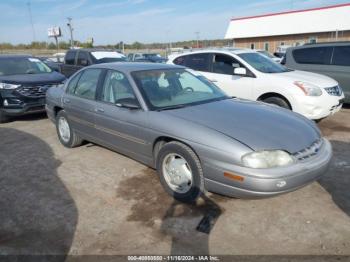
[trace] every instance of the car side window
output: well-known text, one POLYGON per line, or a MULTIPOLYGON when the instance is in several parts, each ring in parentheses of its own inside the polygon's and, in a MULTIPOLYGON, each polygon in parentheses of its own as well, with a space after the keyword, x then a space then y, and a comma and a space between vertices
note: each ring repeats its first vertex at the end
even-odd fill
POLYGON ((222 54, 215 54, 213 60, 213 73, 224 74, 229 75, 233 75, 233 72, 234 68, 243 67, 237 60, 230 56, 222 54))
POLYGON ((332 62, 333 65, 346 66, 350 66, 350 46, 338 46, 334 47, 334 50, 332 62))
POLYGON ((111 103, 115 104, 129 99, 136 100, 132 87, 129 81, 126 76, 122 73, 117 71, 111 70, 109 70, 106 75, 103 87, 103 91, 101 99, 102 101, 111 103))
POLYGON ((174 61, 173 60, 174 64, 179 65, 185 65, 185 60, 186 56, 179 56, 181 57, 177 57, 174 61))
POLYGON ((83 66, 87 66, 89 63, 88 55, 87 52, 81 51, 79 51, 77 61, 77 65, 83 66))
POLYGON ((74 65, 75 61, 76 51, 68 51, 65 57, 65 63, 70 65, 74 65))
POLYGON ((296 62, 300 64, 311 64, 328 65, 330 64, 332 53, 332 47, 308 47, 310 48, 305 48, 293 50, 292 54, 296 62))
POLYGON ((88 69, 83 71, 82 75, 79 80, 75 89, 74 94, 80 97, 93 100, 94 98, 95 100, 96 91, 99 78, 102 71, 101 69, 88 69))
POLYGON ((185 66, 198 71, 209 72, 210 62, 210 54, 208 53, 205 53, 201 54, 197 54, 187 55, 185 62, 185 66))
POLYGON ((73 94, 77 85, 79 79, 82 73, 79 73, 76 75, 69 81, 66 91, 69 94, 73 94))

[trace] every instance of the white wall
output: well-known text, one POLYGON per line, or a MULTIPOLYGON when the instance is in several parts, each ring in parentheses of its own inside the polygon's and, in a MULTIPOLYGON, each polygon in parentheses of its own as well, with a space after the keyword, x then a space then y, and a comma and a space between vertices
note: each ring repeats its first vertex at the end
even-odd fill
POLYGON ((253 37, 274 36, 279 35, 298 34, 320 32, 324 32, 350 30, 350 3, 348 5, 324 9, 300 12, 296 12, 274 15, 243 19, 231 20, 224 39, 248 38, 253 37))

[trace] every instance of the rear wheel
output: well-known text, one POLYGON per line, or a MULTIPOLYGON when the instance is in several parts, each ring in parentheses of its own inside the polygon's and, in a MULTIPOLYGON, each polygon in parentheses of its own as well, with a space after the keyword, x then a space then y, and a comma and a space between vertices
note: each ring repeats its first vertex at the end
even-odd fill
POLYGON ((81 145, 83 141, 76 133, 71 127, 71 126, 64 110, 58 112, 56 119, 56 128, 58 136, 60 141, 65 147, 72 148, 76 147, 81 145))
POLYGON ((4 123, 8 122, 9 119, 1 109, 0 110, 0 123, 4 123))
POLYGON ((272 96, 274 97, 269 97, 262 100, 263 102, 276 105, 283 108, 291 110, 291 108, 289 104, 285 99, 278 97, 272 96))
POLYGON ((176 199, 183 202, 194 202, 204 191, 204 183, 202 167, 198 158, 191 148, 177 141, 173 141, 162 146, 157 156, 157 170, 161 183, 168 194, 172 196, 176 199))

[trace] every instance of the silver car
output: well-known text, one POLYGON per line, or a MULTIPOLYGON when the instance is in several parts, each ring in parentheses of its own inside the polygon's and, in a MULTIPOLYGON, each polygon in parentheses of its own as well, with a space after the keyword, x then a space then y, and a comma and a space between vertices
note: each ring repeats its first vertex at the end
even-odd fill
POLYGON ((193 201, 206 190, 233 197, 246 198, 271 196, 295 190, 317 179, 326 171, 332 156, 331 144, 322 137, 320 131, 313 122, 293 112, 263 103, 235 99, 226 95, 212 83, 205 79, 180 66, 160 64, 130 63, 111 63, 91 66, 76 73, 68 80, 63 88, 51 88, 47 93, 47 103, 46 108, 48 115, 56 124, 59 139, 65 147, 74 147, 79 145, 85 140, 105 146, 139 161, 157 170, 161 182, 165 190, 176 199, 183 201, 193 201))

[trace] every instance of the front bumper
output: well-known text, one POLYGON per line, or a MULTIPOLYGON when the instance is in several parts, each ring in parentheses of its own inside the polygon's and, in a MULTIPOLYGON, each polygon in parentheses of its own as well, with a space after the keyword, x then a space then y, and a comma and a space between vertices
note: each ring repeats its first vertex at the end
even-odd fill
POLYGON ((333 115, 341 109, 344 99, 344 93, 340 96, 332 96, 324 92, 321 96, 315 97, 302 95, 295 97, 293 105, 293 111, 301 114, 308 118, 313 120, 317 120, 328 117, 329 115, 333 115))
POLYGON ((332 157, 332 151, 331 144, 324 138, 323 143, 318 153, 314 156, 307 160, 302 161, 298 161, 294 164, 290 166, 267 169, 255 169, 215 162, 205 162, 203 166, 205 177, 205 186, 207 190, 213 192, 228 196, 240 198, 255 198, 273 196, 293 191, 310 183, 316 180, 327 171, 332 157), (232 180, 224 176, 224 172, 226 172, 243 177, 243 181, 232 180))
POLYGON ((28 98, 17 96, 6 96, 2 95, 0 109, 5 115, 10 116, 16 116, 35 113, 44 112, 45 112, 45 98, 28 98))

